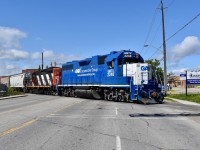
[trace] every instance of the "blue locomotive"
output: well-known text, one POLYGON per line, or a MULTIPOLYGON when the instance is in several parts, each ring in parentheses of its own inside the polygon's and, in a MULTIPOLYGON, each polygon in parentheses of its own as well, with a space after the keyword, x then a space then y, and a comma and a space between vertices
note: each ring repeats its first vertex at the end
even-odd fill
POLYGON ((105 55, 99 55, 77 61, 68 62, 62 65, 62 73, 60 83, 57 88, 59 96, 60 95, 76 97, 85 97, 90 98, 110 100, 119 101, 139 101, 147 104, 150 100, 154 100, 158 102, 158 103, 162 103, 164 97, 155 79, 152 79, 152 71, 150 66, 146 63, 144 63, 144 59, 137 53, 133 51, 127 50, 123 50, 121 51, 114 51, 109 54, 105 55))

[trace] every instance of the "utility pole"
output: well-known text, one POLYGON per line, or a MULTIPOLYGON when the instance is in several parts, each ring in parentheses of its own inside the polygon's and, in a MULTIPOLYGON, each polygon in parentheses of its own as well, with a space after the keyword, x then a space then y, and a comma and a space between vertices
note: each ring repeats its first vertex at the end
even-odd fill
POLYGON ((43 63, 44 65, 43 60, 43 51, 42 54, 42 71, 43 69, 43 63))
POLYGON ((167 93, 167 74, 166 59, 166 46, 165 35, 165 31, 164 16, 164 11, 163 4, 162 0, 161 0, 161 4, 162 18, 162 26, 163 40, 163 51, 164 65, 164 85, 166 93, 167 93))

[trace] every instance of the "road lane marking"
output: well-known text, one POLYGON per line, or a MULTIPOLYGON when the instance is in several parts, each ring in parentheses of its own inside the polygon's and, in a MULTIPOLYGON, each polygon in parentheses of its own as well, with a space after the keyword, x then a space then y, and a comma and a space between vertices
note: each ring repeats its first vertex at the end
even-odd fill
POLYGON ((83 102, 83 100, 79 100, 79 101, 73 103, 66 106, 62 107, 50 114, 43 116, 45 117, 49 115, 54 114, 57 112, 64 110, 64 109, 76 104, 83 102))
POLYGON ((115 111, 116 115, 118 115, 118 108, 116 106, 115 111))
POLYGON ((54 116, 47 116, 47 118, 60 118, 75 119, 98 119, 96 118, 101 119, 116 119, 116 116, 56 116, 52 115, 54 116))
POLYGON ((1 133, 0 132, 0 137, 2 137, 13 132, 22 128, 30 125, 39 119, 33 119, 29 121, 24 123, 24 124, 19 125, 19 126, 9 129, 1 133))
MULTIPOLYGON (((35 122, 41 118, 49 116, 51 114, 52 114, 52 112, 49 114, 45 115, 31 120, 20 125, 16 127, 12 128, 0 133, 0 138, 4 136, 12 133, 13 132, 18 130, 22 128, 30 125, 35 122)), ((81 101, 77 101, 79 102, 75 102, 59 109, 53 112, 55 113, 56 112, 60 112, 58 111, 64 110, 64 109, 76 104, 83 102, 81 101)))
POLYGON ((116 150, 121 150, 121 141, 119 136, 116 136, 116 150))

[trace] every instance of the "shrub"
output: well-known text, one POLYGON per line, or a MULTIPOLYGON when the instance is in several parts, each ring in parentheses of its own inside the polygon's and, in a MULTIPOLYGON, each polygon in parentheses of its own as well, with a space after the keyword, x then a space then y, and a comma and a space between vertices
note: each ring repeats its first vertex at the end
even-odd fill
POLYGON ((5 94, 4 92, 4 96, 9 96, 22 94, 24 93, 20 91, 11 87, 10 86, 5 94))

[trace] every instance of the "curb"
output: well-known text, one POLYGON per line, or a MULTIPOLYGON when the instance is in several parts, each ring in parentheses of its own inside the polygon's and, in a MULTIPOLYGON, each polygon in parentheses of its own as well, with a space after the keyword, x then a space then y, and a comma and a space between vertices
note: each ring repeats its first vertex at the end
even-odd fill
POLYGON ((23 95, 17 95, 4 97, 1 97, 0 100, 8 99, 15 98, 29 96, 25 94, 23 95))
POLYGON ((189 102, 191 101, 177 99, 168 97, 165 97, 172 100, 173 100, 182 104, 189 105, 191 105, 200 106, 200 104, 193 102, 189 102))

